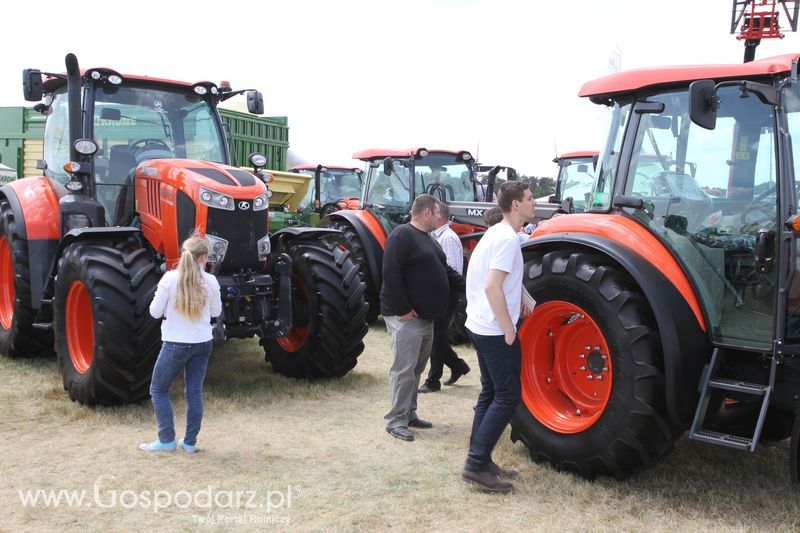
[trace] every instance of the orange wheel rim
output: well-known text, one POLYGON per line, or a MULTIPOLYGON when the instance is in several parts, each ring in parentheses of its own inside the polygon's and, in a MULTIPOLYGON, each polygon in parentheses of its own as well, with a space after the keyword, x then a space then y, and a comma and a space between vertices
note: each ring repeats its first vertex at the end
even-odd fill
POLYGON ((11 250, 7 236, 0 237, 0 323, 4 329, 10 330, 13 318, 15 293, 14 284, 14 275, 11 250))
POLYGON ((86 373, 92 364, 94 346, 93 317, 88 291, 81 281, 74 281, 69 289, 66 302, 66 318, 65 316, 67 345, 72 363, 77 372, 82 374, 86 373))
MULTIPOLYGON (((309 324, 293 326, 289 331, 286 336, 275 339, 284 351, 291 352, 297 352, 305 343, 309 333, 309 324)), ((301 300, 308 308, 308 294, 306 289, 299 278, 293 274, 291 278, 293 291, 293 298, 301 298, 301 300)))
POLYGON ((570 434, 584 431, 596 423, 604 411, 612 393, 612 368, 610 355, 606 341, 599 328, 586 312, 576 305, 562 301, 552 301, 537 306, 532 316, 525 320, 519 334, 522 351, 522 368, 521 377, 523 402, 531 413, 541 424, 558 433, 570 434))

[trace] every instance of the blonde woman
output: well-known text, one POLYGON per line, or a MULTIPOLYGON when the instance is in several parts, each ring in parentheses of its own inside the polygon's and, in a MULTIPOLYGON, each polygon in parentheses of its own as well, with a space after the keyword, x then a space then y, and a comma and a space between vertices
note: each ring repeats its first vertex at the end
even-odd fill
POLYGON ((203 237, 195 235, 184 241, 178 268, 165 273, 161 279, 150 307, 150 313, 154 318, 161 319, 162 346, 153 371, 150 392, 158 427, 158 439, 152 442, 140 444, 139 449, 150 452, 159 451, 171 451, 176 449, 173 410, 169 392, 172 383, 180 372, 184 370, 185 394, 187 405, 187 426, 184 438, 176 443, 187 452, 195 452, 197 435, 200 429, 203 412, 202 388, 212 347, 212 329, 210 318, 219 316, 222 309, 219 284, 215 277, 205 271, 209 251, 207 243, 203 237))

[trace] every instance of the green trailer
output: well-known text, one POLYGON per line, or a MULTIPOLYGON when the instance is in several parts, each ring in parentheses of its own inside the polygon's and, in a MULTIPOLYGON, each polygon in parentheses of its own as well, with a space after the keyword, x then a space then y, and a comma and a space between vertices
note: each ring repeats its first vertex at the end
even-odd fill
MULTIPOLYGON (((219 111, 225 125, 225 131, 231 145, 231 161, 237 165, 245 165, 249 154, 256 152, 266 155, 268 159, 267 169, 280 171, 285 170, 287 165, 288 137, 289 130, 287 117, 260 117, 222 107, 219 111)), ((30 176, 42 173, 36 167, 37 160, 43 159, 43 145, 45 117, 31 108, 21 107, 0 107, 0 163, 13 169, 18 177, 30 176)), ((126 125, 126 135, 130 134, 130 125, 126 125)))

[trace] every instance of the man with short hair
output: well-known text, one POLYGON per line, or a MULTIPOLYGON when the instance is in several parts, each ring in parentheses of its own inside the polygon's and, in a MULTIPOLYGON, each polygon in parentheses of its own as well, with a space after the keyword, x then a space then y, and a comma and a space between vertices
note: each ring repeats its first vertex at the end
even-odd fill
POLYGON ((502 468, 492 461, 491 453, 519 403, 521 396, 520 372, 521 352, 516 326, 522 310, 522 291, 523 263, 517 229, 534 217, 535 203, 528 185, 517 180, 502 183, 498 197, 498 205, 503 215, 503 220, 489 228, 471 255, 467 278, 467 329, 476 348, 481 374, 481 391, 476 404, 467 460, 461 478, 485 491, 507 492, 513 489, 513 485, 498 478, 516 476, 516 471, 502 468))
MULTIPOLYGON (((451 370, 451 375, 444 385, 454 385, 459 378, 470 371, 469 365, 457 355, 450 345, 448 338, 448 331, 450 322, 458 304, 461 291, 451 290, 446 315, 435 320, 434 327, 433 347, 430 355, 430 367, 427 379, 419 389, 420 393, 436 392, 441 390, 441 380, 444 364, 451 370)), ((445 254, 448 266, 462 275, 464 262, 463 249, 461 242, 457 234, 450 228, 449 213, 449 206, 445 203, 440 203, 440 214, 438 218, 438 227, 430 234, 441 247, 445 254)))
POLYGON ((419 418, 416 413, 419 382, 431 352, 434 320, 445 315, 451 287, 463 286, 463 278, 447 266, 445 254, 428 233, 438 226, 440 202, 431 195, 424 194, 417 197, 412 205, 410 222, 396 227, 386 240, 383 261, 383 281, 380 295, 381 309, 391 340, 393 362, 389 377, 391 408, 385 416, 386 430, 391 436, 406 441, 414 441, 414 436, 408 428, 430 428, 433 424, 419 418))

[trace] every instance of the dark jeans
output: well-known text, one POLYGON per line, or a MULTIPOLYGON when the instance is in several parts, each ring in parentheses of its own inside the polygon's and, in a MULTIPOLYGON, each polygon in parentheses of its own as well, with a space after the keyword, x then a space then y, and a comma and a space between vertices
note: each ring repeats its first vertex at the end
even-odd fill
POLYGON ((446 317, 434 320, 434 334, 432 347, 430 357, 430 367, 427 379, 428 382, 434 382, 438 383, 442 378, 444 365, 453 370, 457 370, 462 371, 467 368, 467 364, 463 359, 459 358, 449 343, 448 335, 449 325, 459 300, 457 295, 449 300, 446 317))
POLYGON ((518 336, 510 347, 506 344, 503 336, 482 336, 469 331, 472 341, 476 348, 481 374, 480 379, 482 388, 476 405, 467 461, 465 465, 466 470, 478 472, 487 470, 491 461, 491 453, 521 400, 521 384, 520 380, 521 352, 518 336))
POLYGON ((177 343, 164 341, 153 371, 150 390, 151 398, 158 425, 158 437, 160 442, 167 443, 175 440, 175 434, 172 403, 169 392, 171 385, 181 371, 184 371, 185 390, 184 391, 187 403, 187 425, 184 440, 185 444, 194 445, 200 429, 203 412, 202 388, 212 347, 212 341, 197 343, 177 343))

